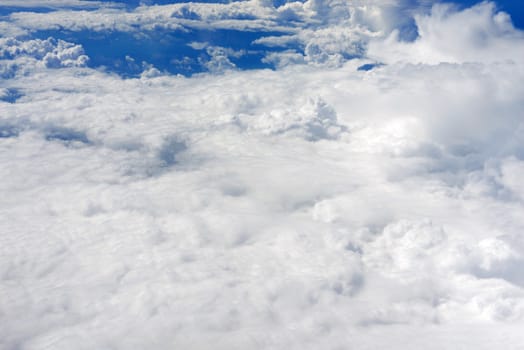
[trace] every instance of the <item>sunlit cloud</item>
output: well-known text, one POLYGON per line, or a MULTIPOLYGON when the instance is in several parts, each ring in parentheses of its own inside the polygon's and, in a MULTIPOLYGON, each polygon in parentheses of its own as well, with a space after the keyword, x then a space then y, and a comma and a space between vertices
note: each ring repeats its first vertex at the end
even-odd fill
POLYGON ((202 349, 461 348, 474 349, 521 347, 524 316, 524 186, 524 35, 508 14, 489 1, 471 6, 435 4, 425 1, 246 1, 199 3, 146 2, 130 4, 78 1, 28 1, 23 9, 8 0, 0 3, 0 93, 0 296, 0 348, 10 349, 202 349))

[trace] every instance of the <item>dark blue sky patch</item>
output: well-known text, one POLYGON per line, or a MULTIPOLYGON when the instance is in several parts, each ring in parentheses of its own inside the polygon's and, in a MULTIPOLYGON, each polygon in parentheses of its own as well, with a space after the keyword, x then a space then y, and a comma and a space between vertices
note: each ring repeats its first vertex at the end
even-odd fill
POLYGON ((25 7, 16 7, 8 6, 10 7, 3 6, 2 7, 0 3, 0 17, 5 16, 7 16, 13 13, 20 12, 26 12, 43 13, 47 13, 52 12, 55 10, 49 8, 41 7, 33 7, 29 8, 25 7))
POLYGON ((90 142, 85 133, 83 132, 67 128, 59 127, 50 127, 45 129, 45 139, 49 141, 59 141, 64 143, 79 142, 85 144, 89 144, 90 142))
POLYGON ((402 21, 399 21, 398 31, 400 40, 406 42, 412 42, 416 40, 419 36, 418 29, 414 18, 410 16, 406 13, 402 21))
MULTIPOLYGON (((524 29, 524 1, 520 0, 495 0, 496 6, 497 4, 497 9, 503 11, 507 13, 511 16, 514 26, 520 29, 524 29)), ((461 9, 469 7, 482 2, 478 0, 457 0, 455 1, 438 1, 441 2, 451 2, 457 4, 461 9)))
MULTIPOLYGON (((266 36, 279 36, 289 34, 281 32, 261 32, 221 29, 216 30, 187 28, 186 30, 158 29, 154 31, 136 32, 132 33, 111 31, 99 32, 85 30, 76 32, 72 31, 52 30, 36 32, 33 37, 43 39, 51 37, 82 45, 90 60, 88 64, 90 68, 99 68, 116 73, 124 77, 138 77, 146 69, 152 66, 162 72, 187 76, 213 69, 213 60, 220 51, 214 48, 224 48, 220 58, 227 68, 235 66, 239 69, 251 69, 274 68, 265 58, 269 53, 291 50, 304 54, 305 49, 301 43, 290 43, 280 47, 271 47, 252 43, 256 40, 266 36), (199 45, 189 45, 193 43, 199 43, 199 45)), ((402 0, 400 13, 392 7, 391 15, 398 19, 400 39, 404 41, 414 41, 418 36, 417 29, 411 16, 414 8, 428 12, 434 2, 423 0, 402 0)), ((498 9, 509 12, 516 26, 521 27, 524 13, 524 1, 501 0, 497 2, 498 9)), ((102 2, 125 5, 130 11, 141 4, 152 5, 159 5, 190 2, 185 0, 110 0, 102 2)), ((8 7, 0 5, 0 14, 5 16, 12 12, 19 11, 50 12, 50 8, 36 8, 8 7)), ((475 0, 454 1, 459 8, 469 7, 479 2, 475 0)), ((198 14, 191 12, 190 7, 179 15, 184 18, 198 20, 198 14)), ((322 49, 309 44, 308 54, 321 57, 322 49)), ((363 46, 357 56, 340 52, 344 59, 349 60, 366 54, 363 46)), ((197 2, 212 3, 229 3, 229 0, 209 0, 197 2)), ((14 73, 15 67, 3 74, 2 78, 10 78, 14 73)), ((289 1, 285 0, 272 0, 273 5, 277 7, 289 1)), ((282 25, 294 26, 292 22, 283 21, 282 25)), ((8 102, 13 97, 4 97, 4 101, 8 102)), ((366 65, 359 68, 359 70, 368 70, 366 65)), ((100 5, 93 4, 93 9, 100 5)), ((376 66, 369 66, 370 70, 376 66)))
POLYGON ((195 73, 206 71, 205 63, 211 61, 212 57, 207 47, 212 46, 223 47, 234 53, 227 58, 240 69, 272 68, 270 64, 261 62, 267 52, 283 51, 283 48, 269 48, 262 45, 253 44, 253 41, 267 35, 278 36, 285 33, 273 32, 254 32, 222 29, 218 30, 207 30, 195 29, 187 31, 177 30, 161 30, 137 33, 117 32, 103 32, 83 31, 79 32, 65 31, 44 31, 36 32, 34 36, 41 39, 53 37, 82 45, 90 59, 89 66, 93 68, 105 67, 108 71, 114 72, 125 77, 136 77, 142 72, 147 64, 152 65, 161 71, 189 76, 195 73), (202 45, 188 45, 192 43, 202 43, 202 45))
POLYGON ((357 68, 358 71, 369 71, 373 69, 385 65, 381 63, 369 63, 371 64, 366 64, 362 65, 357 68))
POLYGON ((19 98, 23 96, 23 94, 17 89, 13 88, 9 88, 4 91, 0 93, 0 101, 2 101, 10 103, 15 103, 19 98))

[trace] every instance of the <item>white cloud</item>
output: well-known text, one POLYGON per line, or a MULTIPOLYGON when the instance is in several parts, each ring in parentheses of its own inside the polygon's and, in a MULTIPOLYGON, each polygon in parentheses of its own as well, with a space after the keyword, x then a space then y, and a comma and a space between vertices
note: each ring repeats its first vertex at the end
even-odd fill
MULTIPOLYGON (((302 349, 339 348, 443 349, 458 346, 481 349, 516 348, 523 344, 524 284, 521 273, 524 256, 522 166, 524 72, 521 60, 506 61, 506 52, 495 52, 511 33, 517 51, 521 40, 516 30, 496 31, 491 26, 485 48, 458 57, 454 64, 421 60, 414 54, 407 63, 399 63, 395 52, 383 59, 390 64, 367 71, 356 70, 370 59, 357 59, 332 65, 304 64, 304 56, 289 51, 275 59, 286 60, 278 70, 221 70, 221 74, 198 74, 190 78, 163 74, 146 63, 141 78, 131 79, 83 67, 85 59, 81 46, 52 39, 0 39, 1 70, 0 109, 0 217, 0 302, 0 347, 8 349, 81 348, 147 349, 184 348, 302 349), (489 52, 493 59, 484 59, 481 52, 489 52)), ((466 23, 494 19, 488 4, 469 11, 422 18, 450 36, 458 15, 466 23)), ((310 31, 326 52, 335 55, 352 34, 338 23, 310 31)), ((230 58, 242 53, 196 43, 193 48, 208 49, 217 68, 230 68, 230 58)), ((425 42, 440 53, 439 42, 422 36, 410 46, 425 42)))
POLYGON ((304 64, 305 62, 304 55, 294 50, 287 50, 283 51, 267 53, 262 60, 263 63, 268 63, 273 65, 278 68, 281 68, 293 65, 300 64, 304 64))
POLYGON ((314 99, 310 98, 305 101, 297 101, 298 105, 291 108, 272 110, 268 113, 255 117, 252 115, 238 115, 239 124, 248 128, 246 130, 260 132, 267 135, 287 134, 302 137, 308 140, 316 141, 322 139, 336 139, 344 131, 344 127, 337 123, 337 117, 335 111, 328 104, 318 97, 314 99))
POLYGON ((523 33, 513 28, 507 13, 495 12, 495 4, 486 2, 469 9, 458 12, 448 5, 435 4, 430 13, 424 14, 422 5, 415 19, 420 37, 412 43, 399 40, 398 26, 405 24, 406 4, 394 1, 348 2, 335 0, 325 1, 288 2, 276 9, 271 3, 252 0, 219 4, 185 3, 157 6, 141 6, 131 11, 103 6, 95 11, 78 11, 64 10, 47 13, 20 12, 11 14, 9 24, 2 29, 4 35, 21 35, 29 31, 63 29, 76 31, 87 30, 101 31, 114 30, 129 32, 159 28, 180 29, 184 27, 205 28, 250 29, 291 32, 291 36, 262 38, 256 41, 261 44, 280 45, 293 42, 305 47, 305 61, 317 64, 339 65, 350 56, 361 56, 366 54, 368 43, 371 39, 369 55, 376 60, 387 62, 394 61, 435 63, 442 62, 488 62, 517 59, 523 55, 522 43, 523 33), (465 22, 470 23, 466 29, 462 28, 465 22))
POLYGON ((128 32, 136 32, 142 30, 154 30, 158 28, 171 29, 181 29, 185 26, 192 27, 218 28, 223 27, 235 27, 235 18, 242 18, 238 21, 240 29, 252 28, 257 29, 263 28, 267 25, 258 23, 260 18, 269 20, 269 24, 275 24, 271 20, 271 14, 266 10, 249 1, 223 4, 182 3, 158 6, 141 6, 128 12, 124 9, 109 7, 102 7, 96 10, 62 10, 46 13, 24 12, 17 12, 9 15, 10 22, 18 27, 29 31, 63 29, 78 31, 84 30, 103 31, 114 30, 128 32), (194 13, 195 19, 188 19, 188 13, 194 13), (222 23, 232 19, 233 23, 222 23))
MULTIPOLYGON (((231 49, 218 46, 207 45, 205 46, 207 54, 209 55, 209 59, 199 58, 200 63, 206 68, 209 72, 217 74, 223 73, 227 71, 236 69, 236 65, 232 62, 231 63, 230 57, 240 57, 244 55, 244 51, 236 51, 231 49)), ((192 47, 198 49, 202 46, 193 44, 192 47)))
MULTIPOLYGON (((34 31, 45 30, 71 30, 116 31, 133 32, 162 28, 183 30, 184 28, 253 30, 288 33, 291 40, 306 48, 306 60, 315 64, 326 64, 336 65, 345 60, 344 56, 360 55, 364 52, 367 41, 373 37, 381 37, 390 32, 399 22, 398 17, 391 16, 402 9, 401 5, 391 1, 375 1, 371 2, 355 1, 351 2, 334 0, 324 1, 288 2, 276 9, 272 2, 254 0, 225 3, 184 3, 151 6, 143 5, 129 11, 124 9, 108 6, 101 7, 97 10, 83 11, 61 10, 48 13, 16 12, 9 16, 9 26, 1 29, 4 35, 19 35, 34 31)), ((262 38, 259 43, 275 43, 282 40, 274 37, 267 39, 262 38)))
POLYGON ((23 41, 11 38, 0 38, 0 68, 3 76, 9 78, 20 72, 25 75, 31 70, 39 67, 52 68, 77 67, 82 67, 86 66, 88 59, 81 45, 77 45, 61 40, 57 40, 53 38, 49 38, 45 40, 38 39, 23 41))
POLYGON ((483 2, 471 8, 458 12, 449 5, 438 4, 433 7, 430 15, 419 15, 415 17, 420 37, 412 43, 398 42, 398 32, 393 32, 388 39, 384 41, 372 42, 369 51, 370 56, 385 62, 403 61, 403 62, 436 64, 443 62, 457 63, 462 62, 477 62, 520 61, 524 54, 524 33, 512 26, 510 17, 505 12, 496 12, 495 4, 490 2, 483 2))

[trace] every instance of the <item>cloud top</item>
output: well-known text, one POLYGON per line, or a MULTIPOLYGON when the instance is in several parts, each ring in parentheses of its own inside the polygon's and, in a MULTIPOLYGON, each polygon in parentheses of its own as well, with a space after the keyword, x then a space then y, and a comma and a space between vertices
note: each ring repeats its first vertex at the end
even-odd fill
POLYGON ((425 2, 414 8, 406 1, 327 1, 281 2, 252 0, 218 3, 145 4, 121 8, 112 3, 92 9, 68 0, 55 12, 15 11, 2 18, 0 45, 0 210, 0 347, 4 349, 164 349, 169 348, 214 349, 294 349, 369 348, 416 349, 522 347, 524 315, 524 238, 524 188, 521 181, 524 171, 524 72, 522 32, 513 27, 508 17, 488 1, 466 9, 425 2), (170 57, 168 64, 205 67, 187 76, 171 74, 150 57, 185 35, 175 48, 188 54, 170 57), (119 76, 108 66, 92 64, 104 53, 93 41, 114 47, 121 57, 116 63, 136 74, 119 76), (245 69, 241 60, 247 57, 274 64, 273 69, 245 69), (131 52, 131 41, 143 46, 144 56, 131 52))

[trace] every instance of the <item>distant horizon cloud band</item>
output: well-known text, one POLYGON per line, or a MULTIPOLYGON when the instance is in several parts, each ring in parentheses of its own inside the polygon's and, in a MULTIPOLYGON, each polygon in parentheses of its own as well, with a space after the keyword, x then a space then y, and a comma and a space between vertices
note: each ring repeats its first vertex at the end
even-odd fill
POLYGON ((0 350, 133 349, 520 349, 524 348, 524 6, 517 1, 335 0, 212 0, 200 1, 0 0, 0 331, 0 350))

